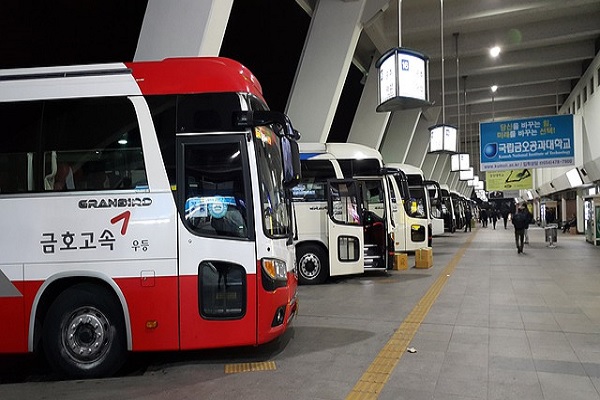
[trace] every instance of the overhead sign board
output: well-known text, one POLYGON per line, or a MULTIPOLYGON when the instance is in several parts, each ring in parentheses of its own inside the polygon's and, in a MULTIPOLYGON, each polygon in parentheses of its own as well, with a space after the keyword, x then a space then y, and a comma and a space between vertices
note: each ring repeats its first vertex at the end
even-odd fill
POLYGON ((487 187, 489 191, 499 191, 529 189, 533 189, 533 177, 529 169, 519 169, 517 170, 493 171, 486 172, 486 177, 487 187))
POLYGON ((480 124, 480 170, 485 171, 519 169, 546 168, 574 165, 574 131, 573 114, 521 119, 480 124))
POLYGON ((377 61, 376 66, 378 70, 379 83, 378 88, 378 105, 376 110, 379 112, 393 111, 402 109, 415 108, 430 104, 429 99, 428 71, 429 59, 421 53, 411 50, 403 48, 393 48, 387 52, 377 61))

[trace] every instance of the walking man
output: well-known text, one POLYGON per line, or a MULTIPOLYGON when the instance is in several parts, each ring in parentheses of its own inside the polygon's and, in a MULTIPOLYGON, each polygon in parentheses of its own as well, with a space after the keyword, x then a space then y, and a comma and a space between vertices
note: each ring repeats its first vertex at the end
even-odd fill
POLYGON ((523 249, 525 229, 529 221, 529 217, 527 209, 525 205, 519 205, 517 212, 513 215, 512 222, 514 226, 515 232, 515 241, 518 253, 523 253, 523 249))
POLYGON ((488 214, 487 209, 483 208, 480 211, 480 218, 482 225, 483 228, 487 227, 488 223, 488 214))
POLYGON ((465 216, 466 222, 464 232, 467 232, 467 229, 470 233, 471 231, 472 217, 472 213, 470 207, 467 207, 465 211, 465 216))

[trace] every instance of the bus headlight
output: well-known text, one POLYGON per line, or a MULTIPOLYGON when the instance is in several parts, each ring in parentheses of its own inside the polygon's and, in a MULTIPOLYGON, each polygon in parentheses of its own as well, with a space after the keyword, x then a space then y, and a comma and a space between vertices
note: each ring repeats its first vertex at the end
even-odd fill
POLYGON ((287 267, 286 262, 278 259, 264 258, 261 260, 262 270, 262 280, 263 288, 267 291, 273 291, 278 288, 287 286, 287 267))

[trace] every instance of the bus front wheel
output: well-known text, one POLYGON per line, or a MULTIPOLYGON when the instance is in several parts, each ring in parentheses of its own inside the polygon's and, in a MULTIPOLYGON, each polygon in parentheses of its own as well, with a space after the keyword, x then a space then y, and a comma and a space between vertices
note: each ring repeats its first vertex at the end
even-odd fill
POLYGON ((297 260, 299 280, 299 284, 322 284, 327 278, 329 269, 328 264, 327 253, 319 246, 312 244, 308 244, 300 247, 297 251, 297 260))
POLYGON ((43 329, 43 345, 48 361, 55 370, 64 375, 74 378, 94 378, 110 376, 116 372, 124 363, 126 354, 126 342, 123 315, 117 298, 97 285, 87 284, 78 284, 66 290, 57 297, 50 307, 46 316, 43 329))

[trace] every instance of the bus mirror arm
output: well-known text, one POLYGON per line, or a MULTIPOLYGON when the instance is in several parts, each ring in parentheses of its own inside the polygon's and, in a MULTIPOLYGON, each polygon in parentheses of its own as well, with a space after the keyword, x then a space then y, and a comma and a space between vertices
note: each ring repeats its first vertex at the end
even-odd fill
POLYGON ((283 113, 274 111, 243 111, 234 113, 234 125, 240 127, 252 127, 272 124, 276 124, 280 125, 282 129, 275 132, 280 136, 284 136, 291 140, 295 140, 296 141, 300 139, 300 133, 294 129, 288 116, 283 113))

